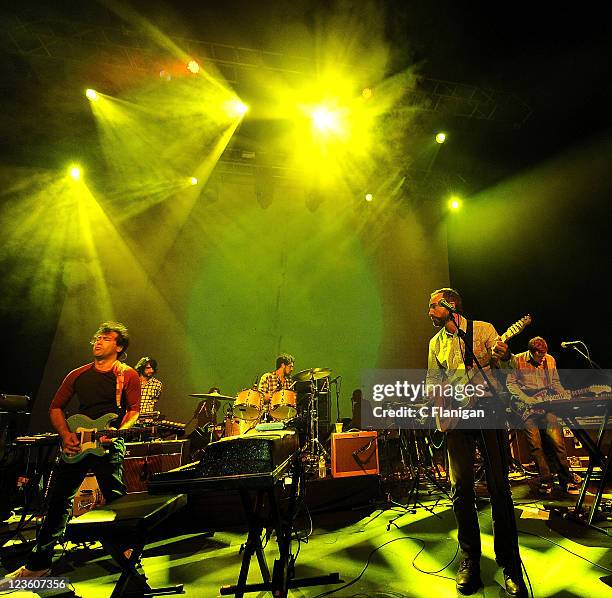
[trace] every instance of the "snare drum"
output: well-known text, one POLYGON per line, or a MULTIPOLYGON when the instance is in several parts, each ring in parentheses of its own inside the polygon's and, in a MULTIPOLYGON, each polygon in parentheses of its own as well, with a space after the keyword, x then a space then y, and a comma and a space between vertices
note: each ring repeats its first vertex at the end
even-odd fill
POLYGON ((264 402, 265 395, 256 389, 252 388, 241 391, 236 397, 233 409, 234 413, 238 415, 239 418, 249 420, 254 420, 259 418, 264 402))
POLYGON ((297 394, 294 390, 284 389, 275 392, 272 396, 270 407, 270 414, 273 419, 280 420, 290 419, 296 416, 297 412, 296 406, 297 402, 297 394))

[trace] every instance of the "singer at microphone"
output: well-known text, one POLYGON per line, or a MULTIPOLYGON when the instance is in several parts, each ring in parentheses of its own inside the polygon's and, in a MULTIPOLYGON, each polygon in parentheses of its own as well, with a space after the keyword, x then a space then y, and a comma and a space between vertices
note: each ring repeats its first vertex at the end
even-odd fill
POLYGON ((459 313, 459 311, 454 306, 444 299, 441 299, 438 303, 438 304, 446 309, 450 312, 454 314, 455 313, 459 313))

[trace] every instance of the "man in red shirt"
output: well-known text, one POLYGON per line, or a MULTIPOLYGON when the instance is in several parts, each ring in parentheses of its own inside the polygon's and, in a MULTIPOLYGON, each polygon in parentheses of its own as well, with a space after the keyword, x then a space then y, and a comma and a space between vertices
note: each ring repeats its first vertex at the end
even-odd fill
MULTIPOLYGON (((140 380, 136 371, 122 362, 129 343, 128 329, 118 322, 104 322, 91 339, 94 361, 71 371, 64 380, 52 400, 49 412, 51 423, 61 437, 62 451, 67 455, 77 455, 80 451, 79 437, 69 429, 64 412, 65 407, 75 395, 79 402, 78 413, 96 419, 108 413, 114 413, 117 417, 112 423, 117 429, 128 429, 138 420, 140 400, 140 380)), ((72 509, 73 500, 85 476, 90 470, 95 474, 102 493, 107 503, 126 494, 126 489, 123 479, 123 467, 125 444, 122 438, 109 439, 102 438, 103 442, 108 441, 108 451, 102 456, 87 454, 78 462, 69 463, 61 460, 54 471, 48 497, 48 509, 34 548, 25 565, 5 577, 9 578, 45 576, 50 572, 54 547, 63 534, 72 509)))

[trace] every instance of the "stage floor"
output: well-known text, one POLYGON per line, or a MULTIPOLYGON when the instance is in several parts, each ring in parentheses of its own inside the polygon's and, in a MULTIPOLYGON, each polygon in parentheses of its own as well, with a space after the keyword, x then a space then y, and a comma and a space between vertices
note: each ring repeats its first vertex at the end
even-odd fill
MULTIPOLYGON (((338 590, 332 595, 342 597, 423 597, 456 595, 454 579, 458 564, 456 527, 448 498, 433 487, 430 495, 424 485, 419 497, 422 504, 411 510, 399 505, 375 504, 360 499, 335 511, 313 509, 311 517, 301 517, 295 526, 305 534, 312 529, 307 542, 302 542, 296 565, 296 578, 339 572, 347 586, 335 585, 291 589, 289 596, 308 598, 322 595, 328 590, 338 590)), ((545 501, 560 512, 550 511, 550 519, 530 518, 541 516, 542 499, 526 480, 513 480, 513 486, 522 557, 536 597, 565 596, 592 598, 612 594, 612 589, 599 579, 612 574, 612 537, 562 518, 559 514, 576 499, 572 496, 555 495, 545 501)), ((186 597, 218 597, 220 585, 236 583, 241 563, 240 548, 246 537, 243 525, 224 526, 212 535, 199 527, 192 512, 167 523, 146 548, 141 562, 152 587, 184 583, 186 597)), ((56 566, 55 574, 69 577, 77 595, 86 598, 101 598, 110 596, 119 571, 101 549, 94 544, 91 548, 71 547, 56 566)), ((477 596, 503 596, 503 577, 494 560, 490 508, 486 497, 478 500, 483 542, 482 576, 485 587, 477 596)), ((278 552, 274 536, 264 550, 271 570, 278 552)), ((323 480, 310 492, 328 495, 335 480, 323 480)), ((248 582, 261 581, 257 560, 253 558, 248 582)), ((597 524, 612 534, 612 521, 601 521, 597 524)), ((252 596, 272 596, 265 592, 255 592, 252 596)), ((372 479, 361 482, 372 487, 372 479)), ((27 596, 34 595, 22 592, 14 595, 27 596)))

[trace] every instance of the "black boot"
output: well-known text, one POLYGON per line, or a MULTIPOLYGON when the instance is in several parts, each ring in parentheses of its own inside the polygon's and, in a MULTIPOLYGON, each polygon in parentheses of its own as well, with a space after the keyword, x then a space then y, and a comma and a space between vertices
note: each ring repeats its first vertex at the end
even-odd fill
POLYGON ((504 569, 504 578, 506 595, 510 598, 528 598, 528 593, 527 588, 521 574, 514 574, 510 569, 504 569))
POLYGON ((466 557, 461 561, 456 578, 456 586, 458 592, 464 595, 469 595, 473 594, 483 585, 480 576, 480 562, 466 557))

